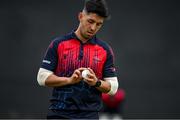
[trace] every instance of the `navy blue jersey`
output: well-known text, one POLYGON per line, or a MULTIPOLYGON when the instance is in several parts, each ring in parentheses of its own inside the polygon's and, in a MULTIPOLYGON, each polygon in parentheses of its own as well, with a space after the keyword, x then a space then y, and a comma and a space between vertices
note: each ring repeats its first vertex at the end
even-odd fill
MULTIPOLYGON (((58 37, 52 41, 47 50, 41 66, 41 67, 54 72, 55 75, 62 77, 70 77, 73 73, 75 69, 82 67, 88 67, 92 69, 95 73, 98 79, 104 80, 103 79, 103 78, 110 77, 115 77, 116 73, 114 65, 114 58, 112 50, 108 44, 96 38, 95 36, 87 42, 86 43, 82 43, 77 37, 74 32, 72 32, 62 37, 58 37)), ((82 81, 73 85, 68 85, 61 87, 55 87, 53 90, 52 97, 50 100, 51 104, 49 108, 49 109, 53 110, 64 111, 70 110, 69 111, 73 110, 82 111, 98 111, 102 108, 101 93, 100 91, 99 91, 94 87, 89 86, 89 85, 82 80, 82 81)))

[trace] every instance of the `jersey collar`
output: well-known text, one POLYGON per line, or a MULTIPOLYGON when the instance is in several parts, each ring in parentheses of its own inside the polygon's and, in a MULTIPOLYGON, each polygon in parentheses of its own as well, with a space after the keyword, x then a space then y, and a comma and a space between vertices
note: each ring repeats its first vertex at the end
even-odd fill
MULTIPOLYGON (((85 43, 83 44, 88 44, 88 43, 92 44, 96 44, 96 38, 97 40, 96 36, 97 35, 94 36, 85 43)), ((71 33, 72 37, 76 39, 82 43, 82 41, 76 36, 75 31, 74 29, 71 33)))

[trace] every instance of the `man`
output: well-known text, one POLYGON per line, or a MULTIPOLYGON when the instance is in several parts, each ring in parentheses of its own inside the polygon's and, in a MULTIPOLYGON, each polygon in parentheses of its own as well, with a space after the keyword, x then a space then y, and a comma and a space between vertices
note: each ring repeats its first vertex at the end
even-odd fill
POLYGON ((118 82, 114 65, 113 54, 112 50, 108 44, 96 38, 96 34, 103 24, 104 20, 108 17, 107 7, 104 0, 86 0, 83 11, 79 13, 78 17, 79 21, 79 25, 77 29, 70 33, 61 37, 58 37, 54 40, 50 44, 43 60, 37 76, 38 83, 43 86, 54 87, 51 100, 50 101, 51 103, 47 117, 48 118, 53 118, 85 119, 99 119, 98 113, 102 107, 101 94, 103 93, 112 94, 112 95, 116 93, 118 86, 118 82), (82 78, 82 71, 88 69, 90 72, 87 79, 82 78))

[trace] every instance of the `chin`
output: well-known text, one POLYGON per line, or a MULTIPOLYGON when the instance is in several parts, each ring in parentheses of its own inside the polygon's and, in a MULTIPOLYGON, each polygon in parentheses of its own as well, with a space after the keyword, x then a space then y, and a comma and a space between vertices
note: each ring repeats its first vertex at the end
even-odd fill
POLYGON ((88 35, 84 35, 84 38, 86 39, 90 39, 94 36, 88 35))

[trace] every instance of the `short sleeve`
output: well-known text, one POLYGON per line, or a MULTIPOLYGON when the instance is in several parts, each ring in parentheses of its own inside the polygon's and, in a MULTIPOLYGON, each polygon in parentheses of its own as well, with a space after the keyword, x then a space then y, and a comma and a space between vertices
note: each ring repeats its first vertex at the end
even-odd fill
POLYGON ((57 55, 57 47, 58 45, 56 41, 52 41, 48 47, 45 54, 44 58, 41 65, 41 68, 45 68, 46 69, 54 72, 56 68, 58 56, 57 55))
POLYGON ((114 62, 114 54, 112 48, 109 46, 107 50, 107 57, 104 67, 103 74, 103 78, 110 77, 116 77, 117 76, 115 67, 114 62))

